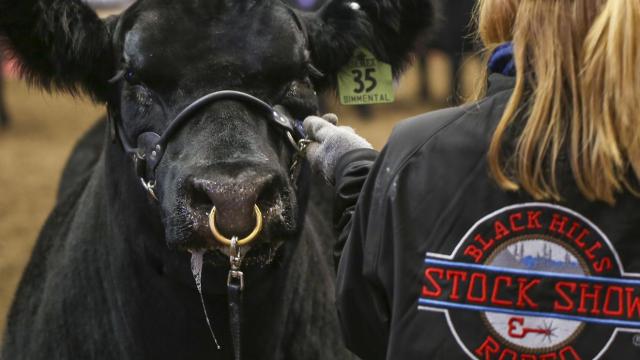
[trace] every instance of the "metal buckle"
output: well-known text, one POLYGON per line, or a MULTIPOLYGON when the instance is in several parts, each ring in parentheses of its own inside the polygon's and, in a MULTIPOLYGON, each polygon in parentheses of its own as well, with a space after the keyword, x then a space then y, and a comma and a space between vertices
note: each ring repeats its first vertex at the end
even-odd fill
POLYGON ((309 144, 311 144, 312 141, 311 140, 307 138, 303 138, 298 141, 298 151, 304 154, 305 151, 309 144))
MULTIPOLYGON (((299 175, 298 168, 301 161, 305 156, 306 149, 311 142, 311 140, 305 138, 299 140, 296 144, 295 149, 296 147, 297 151, 294 155, 289 171, 290 180, 295 184, 298 176, 299 175)), ((291 135, 288 131, 288 133, 290 140, 293 140, 291 135)))
POLYGON ((154 191, 156 185, 156 181, 152 180, 148 182, 146 182, 144 178, 140 178, 143 188, 149 193, 151 197, 157 201, 159 201, 154 191))
POLYGON ((235 280, 239 280, 240 291, 244 289, 244 283, 243 272, 241 271, 236 271, 232 270, 230 271, 229 272, 227 282, 227 286, 229 286, 232 284, 239 284, 234 281, 235 280))
POLYGON ((240 286, 240 290, 243 290, 244 286, 244 278, 243 273, 240 269, 242 261, 242 254, 241 254, 238 242, 238 236, 233 236, 231 240, 230 251, 229 249, 230 259, 230 270, 228 274, 227 285, 228 287, 232 284, 240 286))

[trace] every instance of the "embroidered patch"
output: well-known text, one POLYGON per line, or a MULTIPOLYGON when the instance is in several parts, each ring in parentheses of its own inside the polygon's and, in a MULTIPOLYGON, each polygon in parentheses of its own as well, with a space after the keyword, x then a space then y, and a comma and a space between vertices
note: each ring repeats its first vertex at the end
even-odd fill
POLYGON ((586 218, 568 208, 542 203, 529 203, 503 208, 481 219, 470 229, 450 255, 431 253, 426 254, 419 301, 419 310, 444 312, 450 328, 460 346, 473 359, 511 359, 534 360, 561 359, 601 359, 618 332, 640 332, 640 274, 625 273, 618 255, 605 234, 586 218))

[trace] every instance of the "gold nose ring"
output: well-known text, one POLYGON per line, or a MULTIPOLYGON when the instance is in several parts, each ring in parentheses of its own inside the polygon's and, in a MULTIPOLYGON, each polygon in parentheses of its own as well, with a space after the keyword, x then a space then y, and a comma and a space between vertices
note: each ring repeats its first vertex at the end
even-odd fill
MULTIPOLYGON (((257 205, 254 205, 254 210, 256 221, 256 225, 250 234, 243 238, 237 241, 237 245, 240 246, 247 245, 255 239, 262 229, 263 225, 263 221, 262 214, 260 210, 257 205)), ((231 240, 220 233, 216 226, 215 221, 216 208, 214 206, 211 211, 209 217, 209 225, 212 233, 215 239, 226 246, 231 246, 232 242, 231 240)))

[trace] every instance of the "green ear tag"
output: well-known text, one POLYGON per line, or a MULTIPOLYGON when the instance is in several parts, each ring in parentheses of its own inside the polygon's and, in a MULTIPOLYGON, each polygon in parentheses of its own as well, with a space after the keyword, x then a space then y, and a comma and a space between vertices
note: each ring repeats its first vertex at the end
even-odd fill
POLYGON ((362 105, 367 104, 390 103, 394 101, 393 81, 392 70, 390 65, 379 60, 369 51, 363 48, 359 48, 355 52, 348 64, 344 66, 338 74, 338 93, 340 98, 340 102, 344 105, 362 105))

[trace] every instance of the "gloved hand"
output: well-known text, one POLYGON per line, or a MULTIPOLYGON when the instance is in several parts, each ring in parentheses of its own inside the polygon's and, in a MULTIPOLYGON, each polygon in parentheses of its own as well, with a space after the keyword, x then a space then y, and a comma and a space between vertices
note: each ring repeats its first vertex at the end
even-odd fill
POLYGON ((320 173, 328 182, 334 183, 335 169, 337 162, 343 155, 352 150, 364 148, 371 149, 372 145, 363 138, 356 134, 352 128, 344 126, 336 126, 338 120, 336 114, 326 114, 321 117, 313 116, 308 117, 304 120, 303 125, 308 138, 312 141, 308 146, 306 150, 306 156, 313 170, 320 173))

